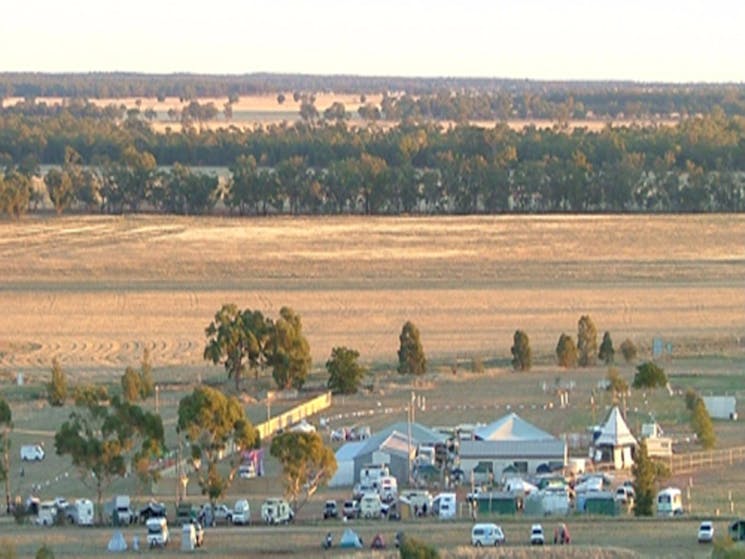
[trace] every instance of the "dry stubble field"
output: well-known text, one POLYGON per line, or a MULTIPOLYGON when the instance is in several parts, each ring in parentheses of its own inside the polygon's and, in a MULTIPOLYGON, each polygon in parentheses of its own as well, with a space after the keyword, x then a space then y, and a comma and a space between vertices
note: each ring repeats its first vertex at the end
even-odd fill
MULTIPOLYGON (((26 218, 19 222, 0 222, 0 309, 0 368, 8 379, 20 371, 38 382, 47 379, 52 357, 57 357, 71 376, 116 380, 127 365, 137 365, 144 345, 151 347, 157 376, 193 378, 195 369, 219 375, 202 362, 203 330, 222 303, 231 302, 276 316, 281 306, 292 305, 303 318, 316 366, 322 367, 333 345, 347 345, 359 349, 365 362, 392 369, 402 322, 410 319, 420 327, 426 354, 439 364, 441 391, 429 386, 430 410, 420 419, 433 424, 473 417, 487 421, 502 413, 508 402, 525 401, 524 416, 540 422, 542 396, 535 392, 536 383, 553 381, 556 372, 549 359, 560 332, 575 333, 578 316, 589 313, 601 331, 610 330, 617 345, 627 336, 647 350, 652 336, 663 335, 688 362, 669 364, 670 372, 689 373, 691 362, 708 372, 710 355, 725 355, 742 363, 745 310, 745 216, 462 217, 444 218, 273 218, 263 219, 131 217, 26 218), (470 385, 483 393, 495 376, 447 378, 448 364, 473 357, 507 359, 514 329, 525 328, 538 355, 535 377, 511 380, 481 412, 435 411, 450 402, 448 395, 466 396, 470 385)), ((662 541, 667 556, 699 556, 689 544, 692 521, 670 525, 660 536, 655 526, 603 525, 601 538, 592 523, 577 525, 574 536, 588 545, 627 545, 651 558, 662 541)), ((292 552, 314 556, 323 526, 293 529, 292 552)), ((21 427, 50 431, 35 405, 24 405, 13 417, 21 427)), ((76 556, 76 538, 67 531, 47 535, 57 553, 76 556)), ((254 552, 286 554, 271 536, 251 533, 254 552)), ((465 522, 437 532, 445 548, 461 541, 469 526, 465 522)), ((11 531, 19 551, 29 551, 38 543, 38 530, 11 531)), ((394 374, 375 396, 386 405, 387 393, 397 406, 409 392, 397 390, 394 374)), ((245 538, 232 531, 221 538, 216 557, 245 545, 245 538)), ((556 429, 573 429, 588 416, 587 410, 557 418, 556 429)), ((353 398, 336 403, 335 410, 346 412, 375 403, 353 398)), ((734 424, 717 428, 731 445, 742 438, 734 424)), ((97 531, 85 555, 96 555, 109 533, 97 531)), ((730 383, 733 367, 716 362, 717 382, 730 383)), ((599 369, 581 384, 586 391, 605 373, 599 369)), ((508 531, 526 532, 528 521, 519 520, 508 531)), ((164 402, 171 416, 176 402, 164 402)), ((363 529, 369 541, 374 525, 363 529)), ((716 505, 702 502, 704 513, 716 505)), ((79 487, 71 480, 60 487, 79 487)), ((679 411, 667 411, 670 421, 679 411)), ((387 417, 370 419, 376 425, 387 417)))

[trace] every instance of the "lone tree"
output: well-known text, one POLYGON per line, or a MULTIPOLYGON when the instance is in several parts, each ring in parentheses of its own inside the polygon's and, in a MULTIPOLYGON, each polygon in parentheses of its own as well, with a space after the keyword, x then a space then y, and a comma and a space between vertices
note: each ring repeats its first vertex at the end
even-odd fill
POLYGON ((68 390, 66 376, 58 360, 55 357, 52 362, 51 377, 51 381, 47 386, 48 401, 53 406, 59 407, 64 405, 67 398, 68 390))
POLYGON ((571 336, 562 333, 558 341, 556 349, 557 361, 560 366, 566 368, 572 368, 576 366, 577 362, 577 349, 571 336))
POLYGON ((140 396, 143 400, 155 395, 155 385, 152 373, 152 365, 150 361, 150 350, 146 347, 143 351, 143 356, 141 362, 141 367, 139 375, 140 377, 140 396))
POLYGON ((627 338, 621 343, 620 349, 625 361, 629 363, 633 362, 637 356, 637 347, 631 339, 627 338))
POLYGON ((607 365, 613 364, 614 362, 615 351, 613 345, 610 333, 607 331, 603 334, 603 338, 599 350, 598 354, 598 358, 602 361, 607 365))
POLYGON ((332 350, 330 359, 326 363, 326 368, 329 374, 328 386, 334 393, 349 394, 357 393, 360 384, 367 373, 367 369, 358 364, 359 352, 345 347, 335 347, 332 350))
POLYGON ((512 362, 513 368, 517 371, 529 371, 532 365, 532 355, 528 336, 523 330, 516 330, 514 334, 513 345, 511 348, 511 352, 513 356, 512 362))
POLYGON ((577 342, 578 362, 581 367, 586 367, 595 365, 598 352, 597 335, 597 330, 591 318, 587 315, 583 315, 578 322, 578 337, 577 342))
POLYGON ((716 443, 716 436, 714 430, 712 421, 707 409, 703 400, 699 397, 694 404, 691 416, 691 426, 696 434, 703 448, 708 450, 714 447, 716 443))
POLYGON ((632 467, 633 485, 635 493, 634 508, 634 516, 652 516, 655 493, 655 487, 657 476, 657 469, 653 461, 649 458, 646 443, 646 441, 642 439, 636 453, 634 463, 632 467))
POLYGON ((78 389, 76 396, 76 407, 54 436, 57 455, 69 455, 73 464, 77 469, 83 484, 96 490, 99 515, 99 522, 103 522, 103 491, 115 478, 125 476, 127 471, 127 458, 131 458, 132 467, 142 479, 157 479, 157 471, 149 467, 152 460, 162 455, 164 447, 164 431, 161 417, 114 397, 108 402, 106 393, 93 386, 78 389))
POLYGON ((663 369, 652 362, 645 362, 637 367, 637 372, 634 378, 632 385, 635 388, 646 388, 665 387, 668 381, 663 369))
POLYGON ((333 450, 325 445, 320 435, 316 433, 285 432, 272 440, 270 454, 278 460, 282 467, 282 477, 285 490, 285 494, 297 510, 299 497, 305 496, 300 507, 314 494, 319 487, 327 482, 336 473, 337 463, 333 450))
POLYGON ((206 329, 207 343, 204 352, 204 359, 210 361, 215 364, 222 363, 228 373, 229 378, 234 378, 236 390, 240 390, 240 382, 242 375, 249 369, 253 369, 258 376, 258 369, 262 362, 265 346, 268 341, 272 325, 259 311, 240 310, 233 304, 225 304, 215 315, 214 319, 206 329))
POLYGON ((422 375, 426 373, 426 360, 420 338, 420 333, 417 327, 411 322, 407 321, 404 325, 400 337, 400 348, 398 352, 399 365, 398 366, 398 373, 403 374, 422 375))
POLYGON ((274 324, 270 334, 270 338, 267 349, 268 353, 267 358, 268 364, 273 367, 272 375, 279 389, 301 388, 305 382, 309 373, 311 365, 310 346, 302 331, 302 324, 300 316, 288 307, 283 307, 280 311, 280 317, 274 324))
POLYGON ((130 402, 136 402, 140 400, 142 389, 141 382, 141 378, 138 372, 131 367, 127 367, 121 378, 122 391, 122 395, 125 401, 130 402))
POLYGON ((197 474, 198 483, 203 495, 207 496, 212 504, 225 493, 234 479, 240 465, 240 456, 242 451, 253 448, 259 443, 259 435, 253 425, 246 417, 244 409, 236 397, 228 397, 219 390, 206 386, 198 386, 191 394, 181 399, 178 410, 177 433, 186 437, 190 444, 192 464, 197 474), (219 461, 228 448, 229 443, 233 443, 233 450, 230 454, 228 470, 226 474, 218 469, 219 461))

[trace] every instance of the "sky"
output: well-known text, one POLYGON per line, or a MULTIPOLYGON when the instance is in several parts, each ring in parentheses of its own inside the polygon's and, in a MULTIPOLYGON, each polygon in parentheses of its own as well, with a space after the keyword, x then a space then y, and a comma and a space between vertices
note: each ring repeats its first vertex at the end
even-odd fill
POLYGON ((177 2, 158 0, 65 0, 17 0, 4 9, 0 22, 0 71, 60 72, 124 71, 150 73, 175 73, 243 74, 256 72, 406 76, 443 76, 562 80, 630 80, 648 82, 745 82, 745 41, 741 29, 745 19, 745 3, 740 0, 621 0, 310 0, 222 0, 177 2))

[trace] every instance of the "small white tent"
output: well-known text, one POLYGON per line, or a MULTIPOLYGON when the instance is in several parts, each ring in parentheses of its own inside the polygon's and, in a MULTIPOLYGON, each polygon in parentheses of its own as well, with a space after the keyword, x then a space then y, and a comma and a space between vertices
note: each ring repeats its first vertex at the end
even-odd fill
POLYGON ((112 536, 108 543, 107 548, 109 552, 122 552, 127 550, 127 544, 122 532, 117 530, 112 536))

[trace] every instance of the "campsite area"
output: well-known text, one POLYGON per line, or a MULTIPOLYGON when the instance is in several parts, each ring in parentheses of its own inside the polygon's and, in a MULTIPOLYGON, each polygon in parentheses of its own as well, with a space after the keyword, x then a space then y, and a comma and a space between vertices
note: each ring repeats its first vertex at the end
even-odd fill
MULTIPOLYGON (((274 315, 288 305, 301 315, 314 362, 309 388, 322 389, 327 378, 324 367, 333 346, 356 348, 372 373, 360 395, 334 397, 331 409, 309 419, 318 427, 322 416, 329 431, 344 426, 367 425, 374 431, 394 421, 405 421, 412 391, 419 397, 415 421, 431 426, 488 423, 512 411, 557 436, 586 433, 588 427, 602 421, 613 403, 611 394, 597 388, 609 370, 606 366, 566 369, 556 366, 555 344, 561 333, 576 335, 579 316, 591 315, 600 334, 609 330, 617 347, 628 337, 640 349, 636 362, 615 361, 620 374, 630 382, 638 364, 651 358, 655 338, 663 342, 658 361, 668 375, 673 392, 633 390, 628 401, 628 423, 634 433, 652 416, 676 441, 676 452, 697 452, 682 394, 690 387, 704 394, 743 395, 742 372, 745 367, 744 217, 736 215, 662 216, 383 218, 320 218, 204 219, 148 216, 29 218, 0 224, 0 252, 5 266, 0 282, 0 373, 13 414, 11 477, 12 493, 24 496, 38 485, 44 498, 90 496, 67 459, 54 455, 54 429, 66 419, 73 407, 51 408, 43 397, 53 357, 58 359, 72 382, 98 382, 115 389, 126 366, 138 366, 144 348, 149 347, 160 398, 145 405, 163 415, 168 445, 174 445, 177 402, 199 382, 221 383, 232 391, 224 369, 204 362, 205 328, 224 302, 274 315), (420 327, 429 373, 416 380, 395 373, 398 336, 406 319, 420 327), (518 327, 528 333, 533 351, 533 370, 516 374, 510 366, 512 337, 518 327), (21 466, 17 449, 31 443, 43 443, 48 455, 42 463, 21 466), (557 388, 571 387, 566 407, 560 406, 557 388)), ((745 480, 741 463, 676 474, 668 482, 686 490, 686 514, 678 520, 568 517, 574 541, 559 557, 706 556, 711 549, 696 543, 698 521, 712 518, 720 535, 730 518, 745 514, 745 480)), ((299 511, 296 523, 288 527, 208 528, 202 556, 225 557, 255 553, 270 556, 335 556, 341 551, 324 552, 319 545, 329 529, 339 538, 344 524, 321 520, 324 499, 347 499, 348 490, 322 489, 299 511)), ((0 543, 20 556, 30 556, 45 542, 59 556, 101 556, 112 528, 16 526, 10 516, 0 519, 0 543)), ((353 521, 366 543, 380 530, 390 543, 398 529, 421 538, 454 557, 480 556, 466 549, 472 523, 467 517, 454 521, 353 521)), ((224 501, 248 498, 255 514, 263 498, 282 493, 277 464, 267 454, 266 476, 236 481, 224 501)), ((263 399, 272 382, 267 374, 244 380, 244 402, 251 420, 258 422, 292 404, 268 404, 263 399)), ((176 480, 167 478, 147 489, 128 479, 116 481, 106 495, 128 493, 139 505, 152 496, 173 506, 176 480)), ((527 546, 531 518, 497 518, 506 532, 511 557, 534 556, 527 546)), ((718 449, 745 447, 745 432, 737 421, 715 421, 718 449)), ((205 502, 194 483, 188 483, 188 498, 195 503, 205 502)), ((175 545, 158 556, 177 556, 179 534, 174 528, 175 545)), ((127 540, 144 533, 143 526, 124 529, 127 540)), ((542 522, 548 534, 557 522, 549 517, 542 522)), ((459 500, 470 488, 458 488, 459 500)))

